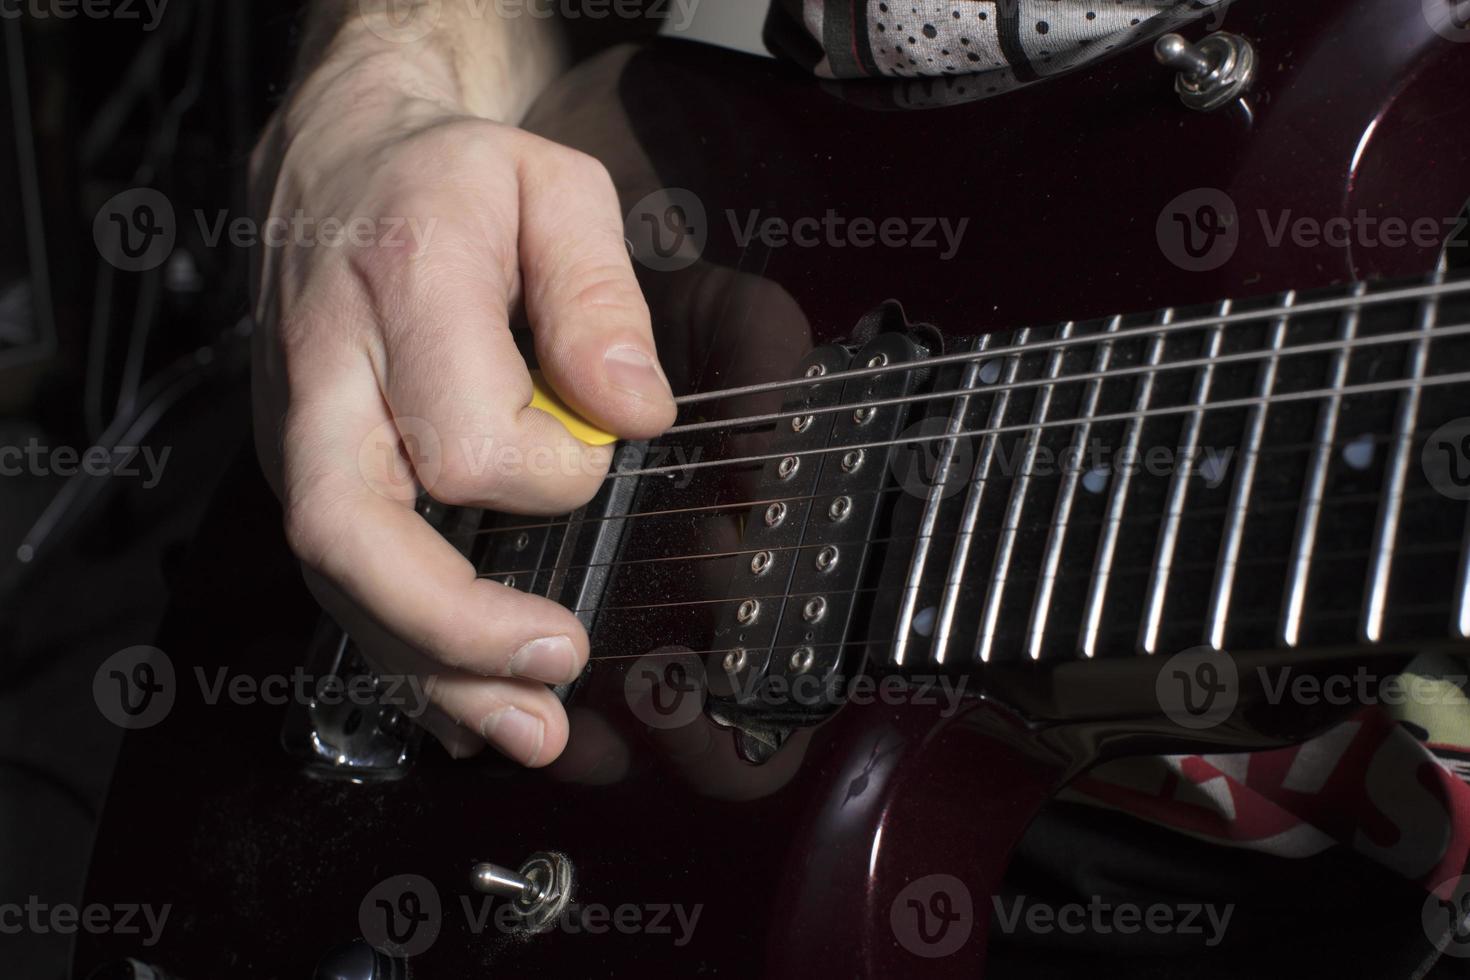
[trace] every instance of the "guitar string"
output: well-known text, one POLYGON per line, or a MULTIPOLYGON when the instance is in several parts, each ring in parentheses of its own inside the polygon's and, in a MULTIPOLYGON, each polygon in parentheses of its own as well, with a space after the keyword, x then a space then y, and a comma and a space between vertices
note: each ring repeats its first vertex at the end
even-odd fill
MULTIPOLYGON (((1411 341, 1418 338, 1419 331, 1357 337, 1351 342, 1328 341, 1295 347, 1282 352, 1264 351, 1233 352, 1216 359, 1198 358, 1161 365, 1137 365, 1106 372, 1090 372, 1058 378, 1020 381, 977 389, 982 394, 994 393, 1143 374, 1162 375, 1170 371, 1195 369, 1211 363, 1245 363, 1279 357, 1337 352, 1346 349, 1411 341)), ((959 391, 942 391, 852 404, 792 410, 735 420, 694 423, 704 429, 780 420, 798 416, 893 405, 957 397, 959 391)), ((664 472, 679 472, 690 467, 688 463, 665 467, 611 472, 604 479, 613 480, 625 477, 664 472)), ((559 520, 483 530, 473 533, 567 527, 569 521, 559 520)), ((1436 328, 1434 340, 1470 333, 1470 323, 1436 328)), ((715 506, 721 508, 808 499, 798 496, 715 506)), ((1034 348, 1024 346, 1015 348, 994 348, 1002 357, 1024 354, 1034 348)), ((630 514, 583 520, 583 524, 606 520, 630 520, 643 514, 630 514)), ((703 461, 706 466, 754 461, 755 456, 727 460, 703 461)), ((1116 333, 1083 339, 1095 343, 1113 343, 1116 333)), ((807 450, 793 453, 775 453, 758 458, 764 460, 815 452, 807 450)), ((934 439, 956 438, 971 434, 985 435, 986 429, 977 433, 935 434, 934 439)), ((1056 419, 1054 425, 1076 424, 1100 419, 1056 419)), ((692 507, 649 513, 653 516, 699 510, 692 507)), ((675 428, 665 434, 692 430, 675 428)), ((658 445, 659 449, 683 448, 658 445)), ((1300 309, 1286 306, 1282 312, 1300 309)), ((1208 403, 1206 409, 1215 408, 1215 403, 1208 403)), ((835 452, 850 447, 834 447, 835 452)), ((912 369, 926 364, 914 364, 912 369)))
MULTIPOLYGON (((843 404, 803 407, 727 420, 719 419, 676 425, 667 430, 662 437, 716 429, 738 428, 808 416, 816 416, 870 408, 881 408, 951 398, 964 394, 985 394, 1029 389, 1059 384, 1097 380, 1105 381, 1142 374, 1159 374, 1167 371, 1196 369, 1209 365, 1246 363, 1297 356, 1335 353, 1342 350, 1409 342, 1421 339, 1423 331, 1415 330, 1364 336, 1346 342, 1341 340, 1323 341, 1276 350, 1235 352, 1214 357, 1193 358, 1162 365, 1136 365, 1101 371, 1092 371, 1062 376, 1056 379, 1031 379, 978 387, 969 392, 957 390, 936 391, 843 404)), ((1032 346, 989 348, 984 357, 1024 356, 1032 352, 1032 346)), ((1443 339, 1470 333, 1470 323, 1435 328, 1432 339, 1443 339)), ((1118 333, 1091 336, 1084 339, 1093 344, 1116 344, 1118 333)), ((916 369, 929 366, 927 361, 909 362, 916 369)))
MULTIPOLYGON (((664 609, 739 603, 749 599, 760 600, 800 599, 816 597, 853 597, 866 594, 879 594, 890 590, 880 586, 862 586, 848 589, 787 593, 759 593, 748 595, 616 606, 568 607, 572 613, 597 612, 602 613, 652 611, 664 609)), ((1421 557, 1460 552, 1459 544, 1453 540, 1408 547, 1395 554, 1406 557, 1421 557)), ((1333 552, 1324 552, 1314 557, 1314 564, 1341 562, 1366 558, 1373 553, 1371 547, 1333 552)), ((1236 564, 1238 568, 1260 567, 1269 568, 1288 565, 1291 559, 1287 556, 1243 559, 1236 564)), ((1216 562, 1202 559, 1197 561, 1177 563, 1171 567, 1174 572, 1191 572, 1214 571, 1216 562)), ((1079 568, 1070 572, 1061 572, 1056 577, 1056 581, 1078 581, 1089 577, 1092 570, 1079 568)), ((1117 567, 1114 574, 1123 577, 1133 574, 1141 575, 1151 570, 1151 565, 1117 567)), ((1041 576, 1035 574, 1014 577, 1012 581, 1022 583, 1037 582, 1041 576)), ((931 540, 941 541, 954 539, 954 534, 932 536, 931 540)))
MULTIPOLYGON (((1061 419, 1039 425, 1023 424, 949 434, 942 433, 930 436, 786 453, 772 453, 726 460, 704 461, 696 466, 688 464, 621 471, 610 478, 650 475, 721 465, 727 466, 792 456, 821 455, 858 449, 878 448, 979 435, 1076 425, 1081 419, 1061 419)), ((1449 288, 1421 287, 1361 298, 1368 301, 1323 302, 1249 313, 1199 318, 1197 325, 1202 326, 1232 321, 1267 320, 1285 315, 1300 317, 1317 309, 1338 309, 1402 300, 1416 296, 1458 291, 1462 288, 1470 288, 1470 283, 1458 283, 1449 288)), ((1392 391, 1416 386, 1431 387, 1470 378, 1470 372, 1411 382, 1387 382, 1344 386, 1340 388, 1291 393, 1276 393, 1255 399, 1239 399, 1210 404, 1207 408, 1226 410, 1261 403, 1270 404, 1333 396, 1392 391)), ((989 353, 990 358, 1013 356, 1057 346, 1078 346, 1126 339, 1127 334, 1146 336, 1169 330, 1184 330, 1195 324, 1191 321, 1179 321, 1166 327, 1116 333, 1107 337, 1082 337, 1071 340, 1043 342, 1012 348, 997 349, 989 353)), ((1144 366, 1107 373, 1098 372, 1039 382, 1022 382, 985 390, 999 390, 1003 387, 1037 387, 1075 381, 1088 381, 1095 377, 1116 377, 1122 374, 1160 373, 1171 370, 1187 370, 1201 365, 1197 362, 1177 362, 1164 366, 1144 366)), ((1328 342, 1291 349, 1288 354, 1307 354, 1351 347, 1395 343, 1409 338, 1397 335, 1378 335, 1359 339, 1357 343, 1344 344, 1328 342)), ((1120 413, 1094 417, 1088 421, 1099 423, 1174 414, 1194 410, 1195 406, 1181 407, 1170 406, 1141 413, 1120 413)), ((934 358, 923 362, 889 365, 844 373, 850 377, 879 374, 887 370, 912 370, 936 366, 942 359, 934 358)), ((698 423, 702 428, 756 424, 760 421, 776 421, 794 414, 817 414, 817 409, 806 412, 784 412, 725 422, 698 423)), ((837 379, 843 372, 814 379, 802 378, 766 387, 761 390, 818 383, 837 379)), ((930 395, 885 401, 876 404, 900 404, 905 402, 953 397, 955 392, 941 392, 930 395)), ((1262 352, 1249 351, 1227 356, 1221 360, 1234 361, 1259 360, 1270 355, 1262 352)), ((984 358, 971 352, 944 357, 945 361, 959 362, 984 358)), ((1441 328, 1436 331, 1436 338, 1466 332, 1467 326, 1441 328)), ((865 406, 850 404, 823 408, 821 412, 854 410, 865 406)), ((713 553, 662 560, 697 560, 721 556, 713 553)), ((597 520, 631 520, 647 515, 613 516, 597 520)), ((752 393, 752 385, 742 389, 728 389, 723 394, 752 393)), ((728 555, 750 554, 763 550, 786 550, 782 549, 748 549, 728 555)), ((534 572, 528 569, 495 574, 501 576, 534 572)), ((728 510, 741 505, 726 504, 707 509, 728 510)), ((552 522, 543 526, 567 526, 568 522, 552 522)), ((864 542, 848 542, 847 545, 879 543, 871 540, 864 542)), ((510 529, 486 529, 490 532, 510 529)), ((797 498, 785 498, 786 503, 797 498)), ((614 566, 625 563, 609 562, 614 566)))
MULTIPOLYGON (((809 550, 818 551, 825 547, 846 548, 878 544, 911 543, 924 539, 939 542, 952 540, 957 535, 948 533, 929 535, 900 535, 883 538, 869 538, 790 545, 769 545, 725 551, 705 552, 586 563, 576 563, 558 567, 516 568, 477 573, 476 578, 494 580, 557 571, 580 571, 598 568, 618 569, 643 565, 663 565, 668 563, 737 558, 768 552, 774 554, 809 550)), ((1338 507, 1377 502, 1380 496, 1376 491, 1334 498, 1326 506, 1338 507)), ((1263 503, 1251 511, 1254 516, 1294 510, 1300 506, 1298 500, 1263 503)), ((1408 502, 1420 499, 1434 500, 1439 491, 1431 489, 1405 491, 1402 499, 1408 502)), ((1197 518, 1228 514, 1230 507, 1200 508, 1192 512, 1197 518)), ((1067 526, 1079 528, 1102 527, 1102 521, 1073 522, 1067 526)), ((1142 517, 1131 518, 1129 523, 1157 521, 1160 515, 1151 513, 1142 517)), ((984 537, 999 531, 977 532, 984 537)))
MULTIPOLYGON (((469 533, 476 535, 516 531, 524 531, 554 528, 565 528, 571 523, 590 524, 621 520, 631 520, 649 517, 678 515, 708 510, 742 509, 762 505, 801 502, 831 495, 821 494, 802 495, 798 494, 740 501, 722 504, 700 505, 687 507, 590 518, 586 518, 575 522, 564 519, 480 529, 469 533)), ((1055 427, 1114 421, 1126 421, 1133 416, 1119 417, 1095 416, 1053 420, 1048 426, 1055 427)), ((935 440, 988 434, 989 429, 958 433, 955 437, 944 433, 936 433, 935 440)), ((802 455, 814 452, 807 450, 788 453, 776 453, 764 458, 772 459, 792 455, 802 455)), ((1303 447, 1294 445, 1283 447, 1268 447, 1264 452, 1294 450, 1303 447)), ((1146 367, 1141 371, 1132 373, 1162 373, 1167 367, 1146 367)), ((1095 375, 1058 379, 1058 384, 1074 380, 1088 380, 1095 375)), ((1222 403, 1206 403, 1204 407, 1207 411, 1219 405, 1232 408, 1239 406, 1222 403)), ((875 491, 860 491, 846 495, 852 497, 868 496, 875 491)), ((981 394, 1002 390, 1002 385, 976 392, 981 394)), ((1371 436, 1375 443, 1381 440, 1392 439, 1391 435, 1371 436)), ((1195 410, 1193 405, 1176 409, 1180 414, 1195 410)), ((609 474, 609 479, 617 479, 632 472, 609 474)), ((1338 389, 1322 389, 1328 392, 1320 397, 1330 397, 1338 389)), ((1415 431, 1416 435, 1433 430, 1427 426, 1415 431)), ((1461 328, 1460 333, 1470 333, 1470 323, 1461 328)), ((837 446, 831 451, 844 451, 851 447, 837 446)), ((803 414, 799 412, 786 412, 781 417, 803 414)), ((1021 431, 1034 427, 1029 424, 1020 426, 1021 431)), ((1256 359, 1265 360, 1270 354, 1261 354, 1256 359)), ((1208 359, 1200 359, 1192 364, 1208 363, 1208 359)), ((877 492, 881 493, 903 488, 890 488, 877 492)), ((1312 393, 1305 393, 1305 397, 1294 400, 1306 400, 1312 393)), ((951 392, 947 397, 954 397, 959 392, 951 392)), ((1343 393, 1351 393, 1350 389, 1344 388, 1343 393)), ((677 472, 680 468, 675 466, 670 469, 677 472)), ((1309 444, 1305 448, 1316 448, 1309 444)), ((1274 393, 1271 398, 1279 398, 1274 393)))
MULTIPOLYGON (((820 448, 758 454, 720 460, 698 460, 675 465, 624 470, 608 475, 607 480, 680 473, 691 470, 742 465, 792 457, 822 456, 859 450, 880 449, 967 437, 1008 434, 1076 425, 1079 420, 1069 418, 965 430, 955 433, 946 432, 820 448)), ((1412 388, 1424 389, 1470 381, 1470 371, 1433 376, 1421 379, 1371 382, 1332 388, 1276 393, 1211 402, 1203 406, 1193 405, 1169 406, 1138 412, 1121 412, 1094 416, 1090 421, 1096 424, 1192 413, 1204 410, 1225 410, 1263 405, 1269 406, 1343 395, 1347 396, 1400 391, 1412 388)))
MULTIPOLYGON (((799 641, 768 646, 755 644, 700 650, 660 649, 638 654, 591 654, 589 662, 624 660, 662 659, 680 656, 705 657, 745 650, 748 654, 794 650, 806 647, 814 650, 836 647, 878 645, 886 651, 892 638, 884 636, 864 636, 832 641, 799 641)), ((1406 617, 1441 614, 1444 607, 1425 603, 1405 604, 1396 607, 1406 617)), ((1324 611, 1318 615, 1319 621, 1356 620, 1361 612, 1355 608, 1351 610, 1324 611)), ((1237 623, 1265 625, 1277 621, 1274 614, 1243 615, 1237 619, 1237 623)), ((1208 621, 1200 615, 1175 620, 1175 626, 1182 631, 1197 627, 1202 629, 1208 621)), ((1123 661, 1143 659, 1152 656, 1131 650, 1127 655, 1104 656, 1097 659, 1123 661)), ((990 664, 1013 662, 1017 664, 1033 665, 1033 661, 1022 654, 1008 660, 991 660, 990 664)), ((977 658, 971 661, 955 661, 953 665, 957 670, 968 670, 982 663, 977 658)), ((947 673, 942 665, 934 665, 936 674, 947 673)), ((1129 635, 1136 635, 1136 628, 1130 626, 1126 631, 1129 635)))
MULTIPOLYGON (((1246 310, 1188 318, 1168 324, 1155 324, 1115 332, 1110 339, 1124 341, 1193 328, 1271 320, 1286 315, 1296 319, 1316 313, 1331 312, 1430 298, 1470 291, 1470 278, 1393 289, 1382 292, 1297 303, 1291 306, 1246 310)), ((993 349, 985 352, 965 351, 939 355, 916 362, 903 362, 834 372, 812 378, 798 377, 682 395, 673 400, 681 406, 713 400, 874 376, 897 371, 913 370, 1006 356, 1006 349, 993 349)), ((1034 342, 1023 347, 1027 353, 1094 342, 1095 337, 1083 336, 1034 342)))

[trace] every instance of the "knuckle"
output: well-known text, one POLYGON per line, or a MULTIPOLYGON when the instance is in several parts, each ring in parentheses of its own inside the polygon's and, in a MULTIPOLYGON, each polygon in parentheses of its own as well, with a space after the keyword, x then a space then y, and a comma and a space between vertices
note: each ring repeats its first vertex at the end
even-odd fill
POLYGON ((574 309, 588 313, 613 311, 630 317, 647 316, 648 308, 638 283, 627 270, 615 266, 599 265, 589 268, 572 270, 571 276, 573 284, 570 289, 567 302, 574 309))
POLYGON ((465 459, 463 454, 451 452, 446 454, 432 485, 426 488, 435 499, 452 506, 490 505, 494 503, 499 489, 496 475, 465 459))

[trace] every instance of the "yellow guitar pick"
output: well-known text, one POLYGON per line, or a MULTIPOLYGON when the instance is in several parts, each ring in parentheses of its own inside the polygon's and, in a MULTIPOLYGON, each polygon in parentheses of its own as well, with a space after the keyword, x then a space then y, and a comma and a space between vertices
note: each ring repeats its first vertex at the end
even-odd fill
POLYGON ((547 382, 540 371, 530 371, 533 384, 533 394, 530 406, 546 412, 562 423, 575 438, 590 445, 599 446, 610 444, 617 441, 618 437, 600 429, 584 419, 562 401, 547 382))

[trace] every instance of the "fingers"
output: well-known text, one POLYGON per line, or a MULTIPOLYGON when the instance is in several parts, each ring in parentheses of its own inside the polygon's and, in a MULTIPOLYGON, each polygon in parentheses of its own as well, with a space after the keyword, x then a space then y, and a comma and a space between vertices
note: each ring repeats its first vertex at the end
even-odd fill
MULTIPOLYGON (((348 606, 339 619, 381 677, 410 676, 419 679, 430 707, 415 719, 457 759, 477 754, 487 744, 517 762, 534 768, 548 764, 561 754, 568 740, 568 721, 561 703, 545 684, 511 678, 487 677, 444 667, 441 663, 402 642, 348 606)), ((326 606, 337 605, 339 599, 330 585, 317 580, 312 587, 326 606)))
POLYGON ((564 683, 578 675, 587 655, 587 637, 576 617, 555 603, 476 576, 474 566, 415 513, 399 487, 412 481, 394 472, 392 428, 368 373, 345 371, 339 377, 315 379, 319 394, 309 402, 296 402, 288 414, 285 444, 287 535, 296 554, 345 598, 330 611, 348 613, 344 605, 369 610, 378 625, 408 646, 469 674, 510 676, 547 683, 564 683))
POLYGON ((558 392, 586 418, 625 437, 653 437, 673 423, 676 409, 654 345, 649 311, 634 273, 624 240, 618 195, 606 170, 593 158, 538 139, 539 151, 523 156, 520 171, 520 257, 527 313, 534 331, 538 361, 558 392))
POLYGON ((482 752, 486 747, 484 740, 440 709, 430 704, 415 721, 440 743, 452 759, 470 758, 482 752))

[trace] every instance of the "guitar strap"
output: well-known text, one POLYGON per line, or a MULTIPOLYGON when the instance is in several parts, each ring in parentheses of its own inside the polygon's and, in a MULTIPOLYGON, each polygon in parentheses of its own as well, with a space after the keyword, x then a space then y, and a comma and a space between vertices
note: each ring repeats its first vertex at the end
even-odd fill
POLYGON ((933 101, 962 101, 999 94, 1095 60, 1135 42, 1204 15, 1217 30, 1232 0, 909 0, 774 0, 765 27, 764 41, 774 53, 793 60, 822 79, 925 79, 933 101))

